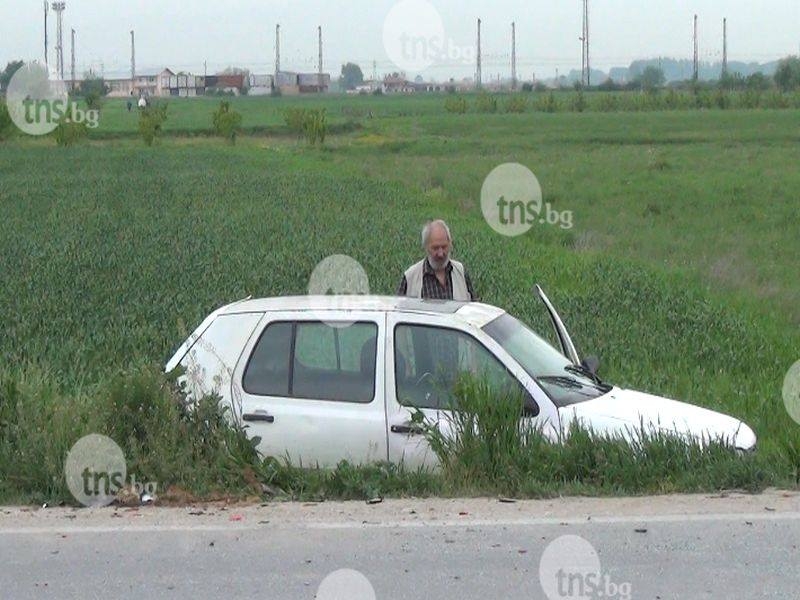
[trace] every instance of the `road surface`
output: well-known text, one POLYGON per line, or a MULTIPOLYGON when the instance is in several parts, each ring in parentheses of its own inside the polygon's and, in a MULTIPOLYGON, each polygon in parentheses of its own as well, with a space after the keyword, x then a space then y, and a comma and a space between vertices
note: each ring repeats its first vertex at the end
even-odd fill
POLYGON ((800 589, 800 493, 772 491, 759 495, 731 494, 598 499, 571 498, 508 503, 497 499, 393 500, 374 505, 362 503, 274 503, 258 506, 210 505, 181 508, 142 507, 137 509, 0 508, 0 599, 62 598, 277 599, 362 600, 381 599, 610 598, 676 599, 711 598, 796 598, 800 589), (596 553, 598 578, 586 580, 588 571, 570 561, 587 548, 596 553))

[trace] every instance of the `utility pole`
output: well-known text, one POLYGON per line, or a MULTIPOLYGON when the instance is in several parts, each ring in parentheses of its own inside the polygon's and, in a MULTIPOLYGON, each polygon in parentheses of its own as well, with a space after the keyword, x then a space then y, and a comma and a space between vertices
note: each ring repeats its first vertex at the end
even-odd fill
POLYGON ((59 77, 63 82, 64 76, 63 36, 63 12, 65 9, 65 1, 52 2, 52 9, 56 12, 57 18, 57 44, 56 48, 57 68, 59 77))
POLYGON ((321 84, 321 77, 323 73, 323 50, 322 29, 320 25, 318 28, 318 35, 319 57, 319 64, 320 86, 321 84))
POLYGON ((513 90, 517 90, 517 82, 516 59, 516 37, 515 22, 512 22, 512 53, 511 57, 512 63, 512 81, 511 85, 513 90))
POLYGON ((582 55, 581 84, 589 87, 591 82, 590 69, 589 46, 589 25, 588 0, 583 0, 582 36, 578 39, 582 42, 582 55))
POLYGON ((280 26, 278 23, 276 26, 276 32, 275 55, 275 74, 276 86, 277 84, 277 77, 280 70, 280 26))
POLYGON ((481 20, 482 19, 478 18, 477 23, 477 51, 476 88, 480 90, 482 85, 481 78, 482 74, 481 72, 482 68, 481 61, 481 20))
POLYGON ((135 35, 134 30, 130 30, 131 44, 131 91, 134 91, 135 81, 136 76, 135 57, 135 35))
POLYGON ((699 58, 698 35, 698 18, 695 13, 694 18, 693 50, 693 81, 697 82, 699 77, 699 58))
POLYGON ((587 78, 586 83, 587 87, 590 87, 591 83, 590 51, 590 39, 589 16, 589 0, 584 0, 585 4, 585 29, 586 59, 587 78))
POLYGON ((728 71, 727 50, 727 18, 723 18, 723 53, 722 74, 726 76, 728 71))
POLYGON ((75 47, 76 33, 75 29, 71 29, 71 83, 70 87, 73 92, 75 91, 76 79, 76 70, 75 47))
POLYGON ((49 7, 48 0, 44 0, 44 61, 45 67, 49 67, 48 48, 48 17, 49 7))
POLYGON ((372 73, 373 88, 374 90, 377 86, 377 61, 373 59, 373 75, 372 73))

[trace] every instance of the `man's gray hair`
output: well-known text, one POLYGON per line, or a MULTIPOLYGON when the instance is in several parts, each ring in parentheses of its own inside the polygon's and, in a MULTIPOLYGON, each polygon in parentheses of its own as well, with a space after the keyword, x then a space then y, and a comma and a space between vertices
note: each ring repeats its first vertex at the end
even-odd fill
POLYGON ((438 219, 429 222, 425 224, 422 230, 422 245, 426 250, 432 229, 436 226, 443 228, 447 236, 448 240, 452 243, 452 237, 448 226, 444 220, 438 219))

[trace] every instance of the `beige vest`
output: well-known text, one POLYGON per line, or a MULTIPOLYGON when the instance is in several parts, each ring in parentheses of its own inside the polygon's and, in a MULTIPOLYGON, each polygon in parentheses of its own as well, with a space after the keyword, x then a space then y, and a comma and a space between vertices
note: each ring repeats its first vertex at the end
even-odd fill
MULTIPOLYGON (((425 258, 404 271, 407 284, 406 295, 410 297, 422 298, 422 288, 425 258)), ((462 263, 451 259, 450 261, 453 267, 452 274, 453 299, 459 301, 470 302, 471 298, 466 283, 464 267, 462 263)))

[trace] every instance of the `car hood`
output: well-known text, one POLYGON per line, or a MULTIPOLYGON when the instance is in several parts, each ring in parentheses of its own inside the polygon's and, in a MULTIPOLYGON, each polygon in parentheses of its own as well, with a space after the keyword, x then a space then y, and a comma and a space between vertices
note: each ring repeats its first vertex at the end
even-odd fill
POLYGON ((570 427, 578 421, 598 434, 618 436, 628 440, 634 439, 643 431, 652 433, 657 432, 675 434, 684 439, 691 440, 704 444, 712 440, 724 441, 741 450, 752 450, 756 444, 756 436, 750 427, 736 418, 714 411, 675 400, 631 390, 614 387, 611 391, 598 398, 559 408, 563 432, 568 432, 570 427))

